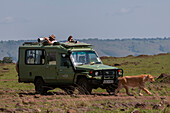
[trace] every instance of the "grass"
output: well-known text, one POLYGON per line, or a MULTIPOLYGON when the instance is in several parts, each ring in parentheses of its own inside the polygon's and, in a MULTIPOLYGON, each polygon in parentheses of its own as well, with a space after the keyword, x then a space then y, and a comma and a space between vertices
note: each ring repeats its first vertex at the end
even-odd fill
MULTIPOLYGON (((34 85, 30 83, 18 83, 18 78, 17 74, 15 70, 15 64, 9 64, 1 65, 0 63, 0 91, 4 91, 4 94, 0 92, 0 108, 9 108, 14 109, 18 108, 17 103, 21 103, 23 105, 22 107, 29 109, 39 109, 43 112, 66 112, 71 109, 77 112, 81 111, 87 113, 113 113, 111 112, 118 113, 127 113, 131 112, 135 109, 143 113, 157 113, 170 112, 170 108, 163 105, 161 109, 153 109, 153 105, 161 103, 160 96, 166 97, 170 97, 170 86, 168 83, 164 83, 156 82, 152 84, 147 83, 146 85, 147 89, 153 93, 153 100, 147 100, 148 95, 142 91, 144 95, 143 100, 137 98, 143 98, 138 96, 138 88, 130 89, 130 92, 134 94, 137 99, 129 100, 124 99, 118 100, 103 98, 104 97, 110 97, 109 95, 101 96, 96 96, 100 99, 94 101, 95 95, 89 96, 81 96, 77 95, 76 97, 67 95, 56 95, 55 92, 62 92, 62 90, 57 88, 50 91, 53 95, 44 95, 37 98, 34 98, 34 85), (146 103, 148 109, 142 108, 133 108, 136 103, 146 103), (33 98, 34 101, 31 103, 23 104, 23 99, 28 100, 33 98), (28 92, 33 93, 33 95, 27 94, 28 92), (5 67, 8 71, 3 71, 5 67), (122 105, 126 103, 127 107, 122 105), (131 104, 134 104, 132 107, 131 104)), ((170 54, 165 55, 160 55, 137 57, 132 56, 119 58, 110 57, 106 59, 102 59, 103 63, 109 65, 113 66, 115 64, 119 64, 121 65, 116 67, 121 68, 124 70, 124 76, 137 75, 147 73, 152 75, 156 78, 162 73, 170 74, 170 62, 169 57, 170 59, 170 54)), ((93 89, 93 93, 101 93, 107 91, 100 88, 96 89, 93 89)), ((122 98, 130 97, 125 94, 125 90, 123 89, 119 92, 123 94, 122 98)))
POLYGON ((18 77, 17 73, 15 69, 15 64, 6 64, 1 66, 0 67, 0 71, 2 75, 3 73, 3 76, 0 76, 0 87, 4 87, 2 88, 7 89, 9 88, 17 91, 22 90, 30 90, 34 89, 34 85, 32 84, 26 83, 28 84, 23 83, 19 83, 18 81, 18 77), (8 70, 7 72, 3 72, 4 69, 2 68, 7 68, 8 70))
POLYGON ((117 66, 118 68, 122 68, 124 71, 124 76, 128 76, 135 75, 143 74, 147 73, 152 75, 154 76, 158 76, 162 73, 165 73, 170 74, 170 62, 169 57, 170 59, 170 54, 166 54, 168 55, 158 55, 150 56, 136 57, 132 56, 128 57, 123 57, 119 58, 109 57, 106 59, 102 59, 102 60, 104 64, 114 66, 114 64, 119 64, 122 66, 117 66))

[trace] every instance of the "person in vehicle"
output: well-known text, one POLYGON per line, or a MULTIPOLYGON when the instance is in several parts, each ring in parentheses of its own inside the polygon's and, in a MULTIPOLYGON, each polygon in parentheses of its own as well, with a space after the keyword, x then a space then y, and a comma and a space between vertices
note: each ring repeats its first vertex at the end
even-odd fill
POLYGON ((49 36, 49 39, 48 37, 44 37, 45 41, 46 39, 49 44, 54 44, 52 43, 57 42, 55 38, 55 34, 54 36, 53 34, 49 36))
POLYGON ((68 38, 68 42, 77 43, 80 41, 75 41, 72 36, 69 36, 68 38))

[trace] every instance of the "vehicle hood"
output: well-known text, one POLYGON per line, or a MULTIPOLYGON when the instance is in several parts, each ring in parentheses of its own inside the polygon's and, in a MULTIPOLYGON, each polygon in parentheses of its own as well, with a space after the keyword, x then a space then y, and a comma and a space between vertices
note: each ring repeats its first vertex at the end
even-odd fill
POLYGON ((86 65, 76 66, 76 70, 88 70, 86 71, 91 70, 102 70, 115 69, 119 69, 116 67, 114 67, 102 64, 94 64, 92 65, 86 65))

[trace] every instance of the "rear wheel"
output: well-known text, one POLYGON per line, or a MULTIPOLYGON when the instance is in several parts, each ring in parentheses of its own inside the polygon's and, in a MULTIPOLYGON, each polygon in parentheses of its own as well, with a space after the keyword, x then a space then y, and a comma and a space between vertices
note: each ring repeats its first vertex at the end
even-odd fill
POLYGON ((37 78, 35 81, 34 86, 35 84, 35 89, 36 93, 41 94, 46 94, 47 93, 47 89, 45 88, 44 87, 44 82, 42 78, 37 78))
POLYGON ((85 78, 80 78, 77 83, 78 85, 78 89, 80 94, 91 94, 92 90, 92 89, 87 79, 85 78))

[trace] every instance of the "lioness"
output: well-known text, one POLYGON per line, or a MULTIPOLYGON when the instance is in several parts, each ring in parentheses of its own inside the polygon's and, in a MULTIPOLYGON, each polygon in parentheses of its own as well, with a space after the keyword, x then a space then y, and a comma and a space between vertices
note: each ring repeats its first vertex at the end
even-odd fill
POLYGON ((146 75, 144 74, 136 76, 128 76, 120 77, 119 80, 118 88, 115 90, 115 95, 117 95, 117 93, 122 87, 126 89, 126 91, 127 95, 132 96, 134 95, 130 94, 128 88, 131 87, 139 87, 139 95, 142 96, 143 94, 141 93, 141 89, 145 91, 145 92, 150 95, 153 93, 150 93, 145 87, 144 89, 145 83, 145 82, 150 81, 148 82, 153 82, 155 81, 153 76, 149 74, 146 75))

